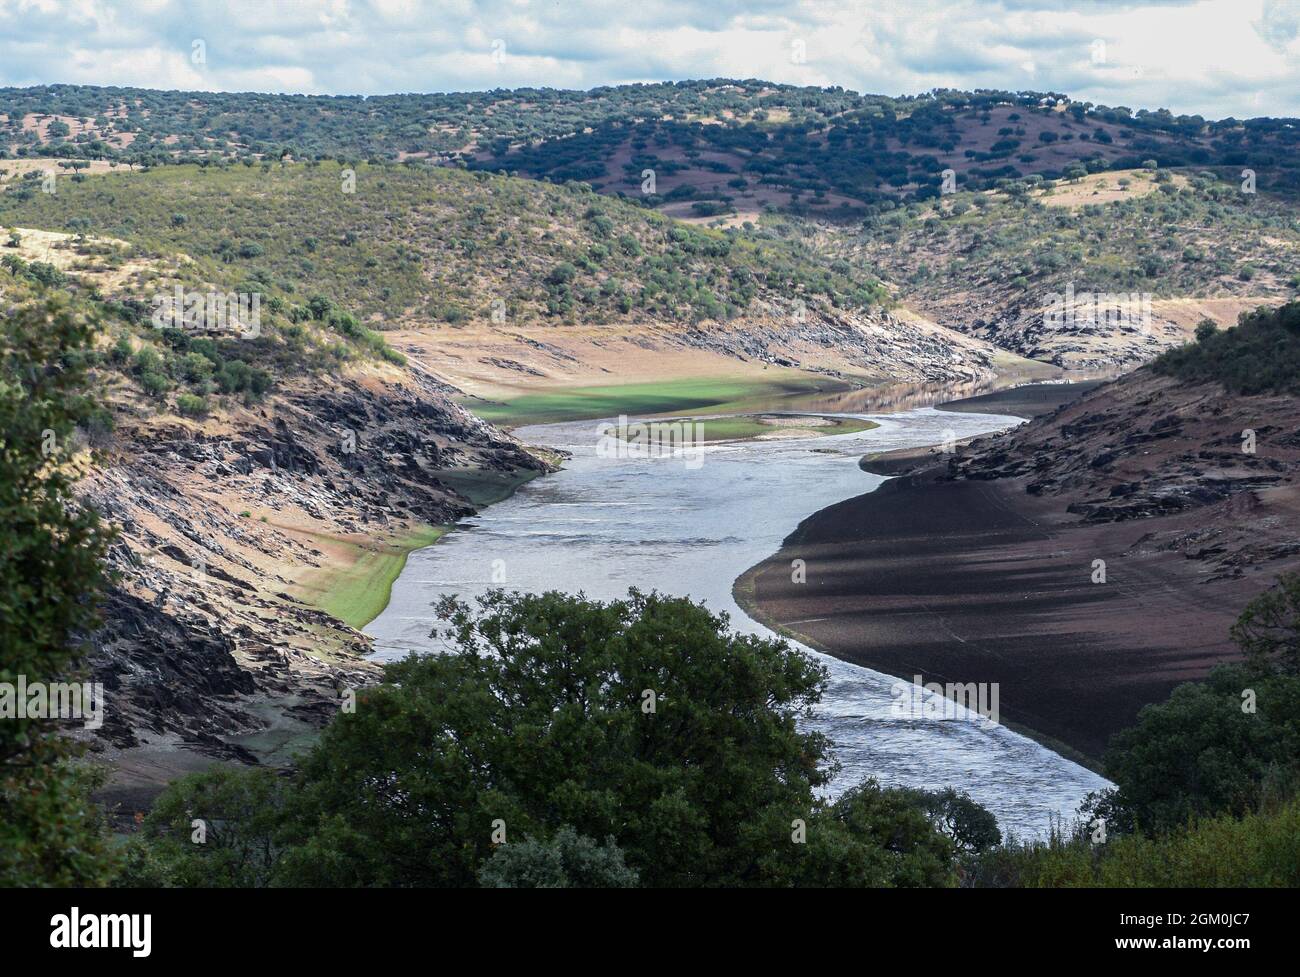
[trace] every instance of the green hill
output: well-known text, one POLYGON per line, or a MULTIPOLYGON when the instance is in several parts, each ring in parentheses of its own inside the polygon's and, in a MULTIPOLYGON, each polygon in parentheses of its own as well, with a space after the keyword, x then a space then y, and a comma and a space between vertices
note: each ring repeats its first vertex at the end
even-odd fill
POLYGON ((470 316, 489 319, 495 310, 515 322, 537 320, 602 322, 617 317, 697 320, 730 318, 743 313, 760 295, 790 303, 800 297, 841 307, 877 307, 886 297, 875 279, 842 263, 824 267, 810 247, 774 232, 724 232, 684 225, 621 201, 600 197, 581 184, 562 186, 453 169, 358 164, 353 188, 345 182, 349 169, 329 163, 263 168, 239 166, 180 166, 61 182, 55 195, 24 188, 0 195, 0 226, 31 226, 120 238, 150 252, 185 253, 206 270, 260 283, 262 290, 298 301, 324 294, 367 321, 456 323, 470 316))
POLYGON ((698 214, 761 202, 811 213, 851 214, 858 206, 886 197, 922 198, 938 195, 940 173, 951 167, 968 188, 982 189, 1029 174, 1062 175, 1073 165, 1122 170, 1154 157, 1164 166, 1251 166, 1266 184, 1296 186, 1300 178, 1295 152, 1300 131, 1290 119, 1219 120, 1081 101, 1059 92, 938 90, 907 97, 861 94, 838 87, 798 87, 751 79, 708 79, 569 91, 549 88, 361 97, 158 91, 129 88, 63 85, 0 89, 0 155, 103 159, 141 165, 216 159, 465 160, 475 166, 596 184, 603 192, 622 192, 655 205, 700 203, 698 214), (646 199, 640 194, 641 172, 654 168, 664 183, 646 199))
POLYGON ((1260 309, 1242 316, 1238 325, 1225 330, 1217 330, 1209 323, 1198 328, 1196 342, 1166 352, 1152 364, 1156 372, 1193 382, 1219 382, 1231 392, 1247 395, 1266 393, 1300 395, 1300 302, 1293 302, 1277 309, 1260 309))

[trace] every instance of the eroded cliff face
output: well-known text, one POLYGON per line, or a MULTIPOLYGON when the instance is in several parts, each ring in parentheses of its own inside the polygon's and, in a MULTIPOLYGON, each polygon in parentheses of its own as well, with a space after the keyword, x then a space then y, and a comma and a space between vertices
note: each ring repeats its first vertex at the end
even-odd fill
POLYGON ((732 323, 690 329, 682 337, 683 343, 743 360, 748 359, 840 378, 849 377, 874 383, 957 383, 993 380, 1000 350, 988 343, 905 312, 809 310, 797 316, 780 314, 749 316, 732 323))
POLYGON ((1092 391, 1052 413, 1003 436, 979 441, 949 463, 949 475, 961 479, 1017 479, 1028 495, 1055 499, 1063 514, 1082 530, 1107 524, 1132 524, 1133 547, 1174 552, 1201 565, 1207 583, 1222 577, 1240 577, 1250 569, 1279 572, 1300 563, 1300 406, 1292 396, 1234 396, 1216 384, 1189 384, 1142 369, 1092 391))
POLYGON ((118 579, 103 605, 103 628, 92 638, 92 676, 106 686, 105 720, 93 743, 130 776, 133 752, 147 751, 160 779, 195 765, 194 756, 158 762, 160 751, 255 763, 284 744, 276 730, 299 731, 324 725, 339 709, 348 691, 378 680, 379 669, 365 659, 370 639, 318 606, 352 573, 374 575, 377 563, 400 560, 406 551, 432 538, 432 528, 474 512, 474 503, 444 479, 491 477, 498 486, 524 480, 554 467, 451 401, 452 389, 417 371, 361 366, 340 377, 305 377, 282 386, 264 401, 198 420, 153 416, 119 403, 117 430, 101 451, 102 463, 82 482, 82 494, 119 532, 109 557, 118 579))

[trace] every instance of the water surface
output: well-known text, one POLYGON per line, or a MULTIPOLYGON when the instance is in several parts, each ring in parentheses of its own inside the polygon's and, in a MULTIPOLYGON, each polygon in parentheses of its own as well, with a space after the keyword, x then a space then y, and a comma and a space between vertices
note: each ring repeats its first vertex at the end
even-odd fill
MULTIPOLYGON (((562 448, 573 454, 561 472, 527 483, 512 497, 467 520, 435 545, 413 553, 394 587, 389 607, 365 629, 375 637, 377 661, 438 649, 428 633, 437 623, 430 604, 444 594, 457 594, 467 600, 495 586, 529 592, 560 590, 603 600, 623 596, 631 586, 704 601, 712 610, 728 612, 735 630, 768 636, 773 633, 738 609, 730 593, 736 576, 773 553, 801 520, 828 505, 874 489, 883 479, 861 471, 856 462, 866 452, 942 442, 1010 427, 1021 421, 998 415, 949 413, 925 408, 887 415, 865 415, 882 426, 872 431, 810 439, 732 443, 704 447, 700 456, 601 457, 597 450, 599 421, 529 426, 514 432, 527 443, 562 448)), ((1102 778, 1014 732, 976 716, 939 719, 895 716, 890 691, 897 679, 797 646, 829 667, 830 685, 811 725, 829 735, 842 768, 832 787, 836 793, 872 775, 887 785, 962 788, 996 815, 1002 828, 1023 837, 1044 835, 1053 817, 1071 817, 1085 793, 1106 785, 1102 778)))

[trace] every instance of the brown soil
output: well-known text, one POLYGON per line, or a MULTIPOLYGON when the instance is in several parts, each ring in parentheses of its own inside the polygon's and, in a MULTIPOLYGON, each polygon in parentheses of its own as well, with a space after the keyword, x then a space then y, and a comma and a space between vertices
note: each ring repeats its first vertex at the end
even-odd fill
POLYGON ((1300 486, 1300 440, 1294 436, 1300 411, 1293 397, 1228 397, 1217 387, 1179 385, 1144 370, 1096 390, 1012 433, 978 441, 953 460, 887 482, 874 492, 823 510, 801 524, 776 555, 749 572, 759 614, 843 659, 903 677, 919 674, 944 682, 998 682, 1004 717, 1097 758, 1113 733, 1133 723, 1142 705, 1164 699, 1177 683, 1203 677, 1214 664, 1236 657, 1227 632, 1246 602, 1271 585, 1279 572, 1300 568, 1300 486), (1254 428, 1259 443, 1255 456, 1239 451, 1241 431, 1254 428), (790 583, 790 560, 806 561, 807 584, 790 583), (1094 583, 1097 559, 1105 561, 1105 582, 1094 583))

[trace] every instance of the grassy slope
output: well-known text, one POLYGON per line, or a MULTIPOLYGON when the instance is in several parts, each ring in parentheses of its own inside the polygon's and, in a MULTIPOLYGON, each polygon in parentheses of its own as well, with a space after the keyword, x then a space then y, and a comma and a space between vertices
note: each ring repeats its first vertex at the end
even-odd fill
POLYGON ((311 573, 293 588, 300 598, 322 609, 355 628, 360 628, 375 618, 387 606, 392 585, 404 567, 408 556, 412 551, 432 544, 448 531, 448 526, 424 526, 405 534, 366 544, 337 540, 333 547, 350 553, 352 558, 332 560, 330 566, 311 573))

